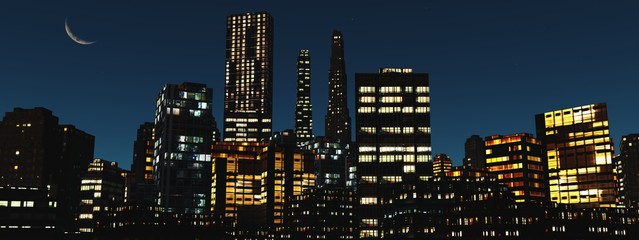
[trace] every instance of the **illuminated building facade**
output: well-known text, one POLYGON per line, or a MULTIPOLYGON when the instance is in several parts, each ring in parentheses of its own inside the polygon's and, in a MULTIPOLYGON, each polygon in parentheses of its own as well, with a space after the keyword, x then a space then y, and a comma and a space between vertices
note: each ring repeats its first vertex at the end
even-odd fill
POLYGON ((272 132, 272 103, 273 81, 273 18, 267 12, 259 12, 227 16, 225 80, 224 123, 224 141, 250 142, 267 141, 272 132))
POLYGON ((127 179, 131 179, 127 183, 128 194, 127 199, 128 202, 135 202, 154 203, 157 195, 153 181, 153 171, 154 137, 154 131, 155 125, 150 122, 145 122, 139 126, 137 133, 137 137, 134 142, 133 151, 133 159, 131 167, 131 176, 127 179))
POLYGON ((311 141, 314 139, 312 124, 312 115, 311 92, 311 65, 310 61, 311 61, 309 50, 301 49, 297 59, 297 99, 295 117, 296 115, 295 128, 295 132, 297 136, 298 145, 302 145, 311 141))
POLYGON ((329 79, 328 98, 329 100, 327 113, 325 117, 325 136, 330 138, 339 140, 345 143, 351 143, 351 121, 348 108, 347 95, 347 79, 344 55, 344 43, 342 33, 339 31, 333 31, 331 43, 331 55, 329 73, 329 79))
POLYGON ((514 195, 516 202, 547 202, 547 184, 545 168, 546 163, 542 157, 541 142, 534 138, 532 134, 526 133, 521 133, 503 136, 499 135, 490 136, 485 138, 486 167, 488 171, 497 175, 497 182, 507 186, 514 195))
POLYGON ((377 73, 356 73, 357 109, 356 122, 358 150, 356 167, 358 179, 357 193, 359 201, 358 213, 360 220, 359 238, 364 239, 373 239, 383 237, 380 226, 383 216, 384 203, 382 201, 385 190, 394 183, 411 183, 426 180, 432 176, 432 168, 430 132, 430 100, 428 74, 424 73, 413 73, 411 69, 403 68, 383 68, 377 73))
POLYGON ((317 137, 304 149, 312 150, 315 156, 314 171, 316 178, 315 183, 317 187, 322 188, 326 187, 329 188, 334 187, 341 188, 345 186, 348 178, 347 167, 347 159, 349 155, 350 145, 327 137, 317 137))
MULTIPOLYGON (((211 164, 211 156, 213 116, 211 107, 212 91, 203 84, 193 83, 184 83, 179 85, 167 84, 158 95, 156 103, 155 126, 155 136, 153 168, 153 177, 158 190, 157 203, 168 211, 187 218, 199 219, 203 216, 208 216, 210 208, 211 164)), ((193 220, 192 225, 205 225, 205 221, 193 220)))
POLYGON ((617 165, 618 185, 620 203, 623 203, 627 207, 639 208, 639 134, 623 135, 620 145, 620 155, 615 158, 615 161, 617 165))
POLYGON ((58 119, 50 110, 38 107, 31 109, 14 108, 14 112, 7 112, 4 117, 0 126, 0 186, 46 188, 51 201, 56 201, 57 207, 58 230, 69 232, 74 232, 78 230, 74 220, 77 216, 78 207, 80 200, 80 175, 93 158, 95 137, 69 125, 58 125, 58 119))
POLYGON ((0 235, 4 239, 41 239, 43 235, 51 239, 63 239, 63 232, 57 227, 59 220, 56 213, 57 203, 48 197, 48 189, 43 187, 12 187, 0 186, 0 235))
POLYGON ((448 155, 440 153, 441 154, 436 154, 436 155, 433 162, 433 176, 446 176, 447 172, 451 171, 452 167, 452 161, 448 155))
POLYGON ((124 198, 125 180, 123 176, 124 170, 118 167, 117 162, 112 162, 101 159, 96 159, 89 164, 87 172, 83 174, 81 182, 80 194, 81 200, 78 219, 79 225, 79 231, 82 233, 92 233, 100 230, 97 228, 113 228, 114 226, 105 225, 108 211, 113 210, 124 203, 124 198))
POLYGON ((616 184, 615 167, 612 161, 613 155, 613 143, 610 137, 608 123, 607 108, 605 103, 599 103, 551 111, 536 115, 536 122, 537 136, 544 145, 544 154, 548 162, 548 174, 550 201, 565 204, 575 204, 581 207, 611 207, 616 206, 616 199, 617 193, 616 184))
POLYGON ((289 227, 290 235, 291 239, 356 239, 356 220, 354 207, 356 200, 355 191, 345 188, 310 188, 303 191, 302 194, 291 197, 288 201, 289 209, 287 213, 287 227, 289 227))
POLYGON ((480 136, 476 135, 472 135, 472 136, 468 138, 465 142, 465 151, 463 165, 468 166, 481 168, 485 168, 485 148, 484 150, 485 145, 483 140, 480 136))

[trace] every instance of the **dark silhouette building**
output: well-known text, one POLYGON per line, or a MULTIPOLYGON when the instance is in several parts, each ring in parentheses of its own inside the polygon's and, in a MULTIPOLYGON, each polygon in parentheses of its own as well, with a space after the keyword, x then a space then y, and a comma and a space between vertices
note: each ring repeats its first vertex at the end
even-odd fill
POLYGON ((80 200, 80 177, 93 157, 95 137, 69 125, 58 125, 58 119, 50 110, 38 107, 31 109, 14 108, 13 112, 6 113, 0 126, 0 186, 11 187, 47 188, 50 201, 56 201, 57 219, 57 229, 64 232, 77 232, 75 221, 80 200))
POLYGON ((303 148, 313 151, 315 157, 314 166, 314 172, 316 177, 315 182, 316 186, 320 188, 332 188, 334 187, 341 188, 345 187, 348 178, 347 165, 347 161, 351 150, 350 145, 327 137, 318 136, 307 146, 303 148))
POLYGON ((331 54, 329 74, 328 98, 329 100, 327 113, 325 117, 325 136, 334 139, 347 143, 351 143, 351 121, 349 113, 347 98, 347 79, 344 55, 344 43, 342 33, 338 31, 333 31, 331 47, 331 54))
POLYGON ((580 207, 614 207, 617 203, 616 199, 617 195, 615 168, 613 161, 613 143, 610 136, 606 103, 599 103, 551 111, 536 115, 536 122, 537 136, 543 144, 544 156, 547 160, 550 201, 565 204, 574 204, 580 207))
POLYGON ((43 235, 51 239, 63 239, 63 231, 58 227, 60 219, 57 218, 58 214, 56 201, 48 197, 48 189, 45 187, 13 187, 0 186, 0 235, 4 239, 41 239, 43 235))
POLYGON ((312 115, 311 92, 311 60, 309 50, 301 49, 297 59, 297 100, 295 112, 295 132, 297 136, 298 145, 307 144, 314 139, 312 124, 312 115))
POLYGON ((287 228, 289 229, 290 239, 356 239, 356 229, 357 223, 355 213, 356 196, 353 190, 345 188, 310 188, 303 191, 302 194, 291 197, 288 201, 289 209, 287 212, 287 228))
POLYGON ((428 74, 424 73, 413 73, 411 69, 403 68, 381 68, 379 73, 356 73, 357 109, 356 122, 358 151, 356 168, 359 182, 357 188, 357 194, 359 201, 358 215, 361 223, 358 236, 363 239, 376 238, 381 238, 381 224, 385 207, 383 200, 385 191, 395 183, 413 183, 426 180, 432 176, 432 170, 430 127, 430 100, 428 74))
POLYGON ((507 186, 514 195, 515 202, 547 202, 547 181, 545 168, 546 162, 542 155, 541 142, 534 138, 532 134, 526 133, 522 133, 503 136, 499 135, 490 136, 485 138, 486 164, 486 170, 497 175, 497 182, 507 186))
POLYGON ((273 17, 265 12, 232 15, 227 17, 226 44, 224 121, 224 141, 250 142, 267 141, 272 132, 272 103, 273 81, 273 17))
POLYGON ((620 203, 624 204, 626 207, 639 208, 639 134, 630 134, 628 135, 624 135, 620 143, 620 155, 615 158, 617 166, 618 183, 620 203))
POLYGON ((115 226, 106 225, 108 214, 109 211, 123 205, 124 201, 125 179, 123 173, 126 171, 118 167, 117 162, 112 162, 101 159, 95 159, 88 167, 87 171, 82 176, 80 193, 81 199, 78 218, 79 230, 82 233, 92 233, 115 228, 115 226))
POLYGON ((155 141, 154 134, 155 125, 150 122, 146 122, 141 124, 137 131, 137 135, 133 148, 133 160, 131 166, 130 179, 127 183, 128 194, 127 198, 127 202, 152 204, 156 202, 157 193, 155 185, 153 181, 153 168, 154 146, 155 141))
POLYGON ((473 135, 467 139, 465 143, 465 153, 463 163, 463 165, 468 166, 481 168, 485 168, 485 151, 484 147, 485 147, 483 139, 477 135, 473 135))
POLYGON ((211 156, 213 116, 211 107, 212 95, 212 90, 203 84, 187 82, 179 85, 167 84, 158 95, 155 122, 155 136, 153 168, 153 177, 158 190, 157 204, 164 207, 166 211, 174 213, 179 218, 184 218, 186 222, 195 225, 207 225, 206 221, 201 219, 209 215, 210 210, 211 178, 211 156))

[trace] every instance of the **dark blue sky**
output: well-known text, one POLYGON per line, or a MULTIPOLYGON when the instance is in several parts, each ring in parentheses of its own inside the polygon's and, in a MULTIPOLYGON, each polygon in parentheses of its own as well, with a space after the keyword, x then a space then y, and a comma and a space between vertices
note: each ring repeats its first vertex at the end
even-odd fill
POLYGON ((388 1, 230 1, 35 1, 24 0, 0 2, 0 113, 10 111, 15 107, 29 108, 39 106, 51 109, 61 120, 96 136, 95 156, 121 163, 127 169, 132 157, 132 145, 139 123, 153 120, 155 96, 165 83, 198 82, 205 83, 214 89, 214 115, 221 128, 224 75, 225 21, 227 14, 268 10, 275 18, 274 77, 274 131, 294 128, 295 64, 297 51, 301 48, 310 49, 312 60, 312 97, 315 135, 322 135, 327 102, 327 76, 332 29, 341 30, 344 35, 351 115, 354 121, 354 72, 376 72, 379 67, 411 67, 415 72, 430 72, 433 152, 451 154, 456 165, 462 161, 464 140, 472 134, 486 135, 534 132, 534 115, 546 111, 599 102, 608 102, 611 132, 617 146, 621 135, 638 132, 639 107, 635 98, 639 84, 639 3, 635 1, 388 1), (64 32, 64 20, 67 16, 72 30, 82 39, 98 42, 88 47, 73 43, 64 32))

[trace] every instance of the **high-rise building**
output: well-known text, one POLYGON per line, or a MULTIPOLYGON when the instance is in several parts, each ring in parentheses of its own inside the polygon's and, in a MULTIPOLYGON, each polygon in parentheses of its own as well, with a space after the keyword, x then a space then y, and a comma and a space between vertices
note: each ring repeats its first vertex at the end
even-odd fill
POLYGON ((289 208, 287 214, 288 219, 287 224, 290 230, 290 239, 356 239, 355 230, 357 225, 354 206, 356 201, 355 194, 353 190, 345 188, 310 188, 303 191, 301 195, 296 195, 289 199, 289 208))
POLYGON ((546 163, 542 157, 541 142, 534 138, 532 134, 526 133, 522 133, 503 136, 499 135, 490 136, 485 138, 486 167, 488 171, 497 175, 497 182, 507 186, 514 195, 515 202, 547 202, 547 184, 545 167, 546 163))
POLYGON ((620 145, 620 155, 615 158, 615 161, 617 165, 618 185, 620 199, 620 203, 622 203, 627 207, 639 208, 639 134, 623 135, 620 145))
POLYGON ((433 176, 446 176, 446 173, 451 171, 452 169, 452 162, 451 158, 447 155, 442 153, 438 154, 437 153, 433 161, 433 176))
POLYGON ((317 137, 304 149, 312 150, 315 156, 314 169, 316 180, 315 182, 317 187, 322 188, 342 188, 346 186, 346 182, 348 178, 347 167, 347 160, 350 150, 350 144, 347 144, 334 139, 330 139, 326 137, 317 137))
POLYGON ((607 207, 616 206, 616 198, 617 192, 616 188, 615 167, 612 161, 613 155, 613 143, 610 137, 608 122, 607 108, 605 103, 599 103, 551 111, 536 115, 536 122, 537 136, 543 144, 547 164, 550 200, 562 204, 575 204, 581 207, 607 207))
POLYGON ((467 139, 465 143, 465 153, 463 163, 466 166, 481 168, 485 168, 485 158, 484 141, 479 135, 473 135, 467 139))
POLYGON ((127 182, 128 193, 127 200, 129 202, 135 202, 154 203, 157 195, 153 181, 153 168, 154 142, 155 144, 154 131, 155 125, 150 122, 145 122, 139 126, 137 133, 137 137, 134 142, 133 151, 133 159, 131 167, 131 181, 127 182))
POLYGON ((118 167, 117 162, 112 162, 101 159, 96 159, 88 165, 88 170, 83 174, 81 182, 81 200, 78 219, 79 223, 79 231, 83 233, 92 233, 101 228, 110 228, 113 226, 107 226, 99 223, 105 221, 107 217, 107 212, 110 208, 114 209, 124 203, 124 198, 125 180, 123 176, 124 170, 118 167))
POLYGON ((267 141, 272 132, 272 103, 273 81, 273 17, 265 12, 232 15, 227 17, 225 78, 224 129, 224 141, 250 142, 267 141))
POLYGON ((311 87, 310 76, 311 78, 310 61, 311 60, 309 50, 301 49, 297 59, 297 99, 295 117, 296 117, 295 128, 295 132, 297 136, 298 145, 302 145, 313 140, 312 121, 311 87))
POLYGON ((61 231, 72 232, 77 231, 75 220, 80 200, 80 177, 93 157, 95 137, 69 125, 58 125, 58 119, 50 110, 38 107, 30 109, 15 108, 13 112, 6 113, 0 126, 0 186, 21 187, 31 187, 48 189, 48 197, 57 204, 57 226, 61 231))
POLYGON ((331 49, 331 54, 329 74, 329 79, 328 98, 329 100, 327 113, 325 117, 325 136, 334 139, 347 143, 351 143, 351 121, 349 113, 347 98, 347 79, 344 55, 344 43, 342 33, 339 31, 333 31, 331 49))
MULTIPOLYGON (((153 177, 158 189, 157 203, 168 211, 187 219, 200 217, 208 214, 210 209, 211 163, 211 155, 213 118, 211 104, 213 91, 204 84, 192 83, 184 83, 179 85, 167 84, 158 95, 157 100, 155 119, 155 136, 153 168, 153 177)), ((195 225, 207 224, 201 221, 195 220, 191 222, 195 225)))
POLYGON ((360 238, 381 238, 381 224, 383 217, 383 192, 394 183, 408 183, 427 180, 432 174, 430 115, 430 101, 428 73, 413 73, 412 69, 402 68, 381 68, 379 73, 359 73, 355 74, 357 97, 357 109, 356 122, 358 150, 358 155, 356 167, 359 180, 357 191, 359 202, 360 238))

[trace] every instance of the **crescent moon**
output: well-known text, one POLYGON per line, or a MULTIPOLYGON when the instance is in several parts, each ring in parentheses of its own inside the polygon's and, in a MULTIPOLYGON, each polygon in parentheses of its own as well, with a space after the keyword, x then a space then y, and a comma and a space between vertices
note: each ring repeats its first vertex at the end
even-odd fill
POLYGON ((65 17, 65 30, 70 39, 79 44, 84 45, 89 45, 94 43, 97 41, 88 41, 81 39, 74 34, 69 27, 67 19, 65 17))

